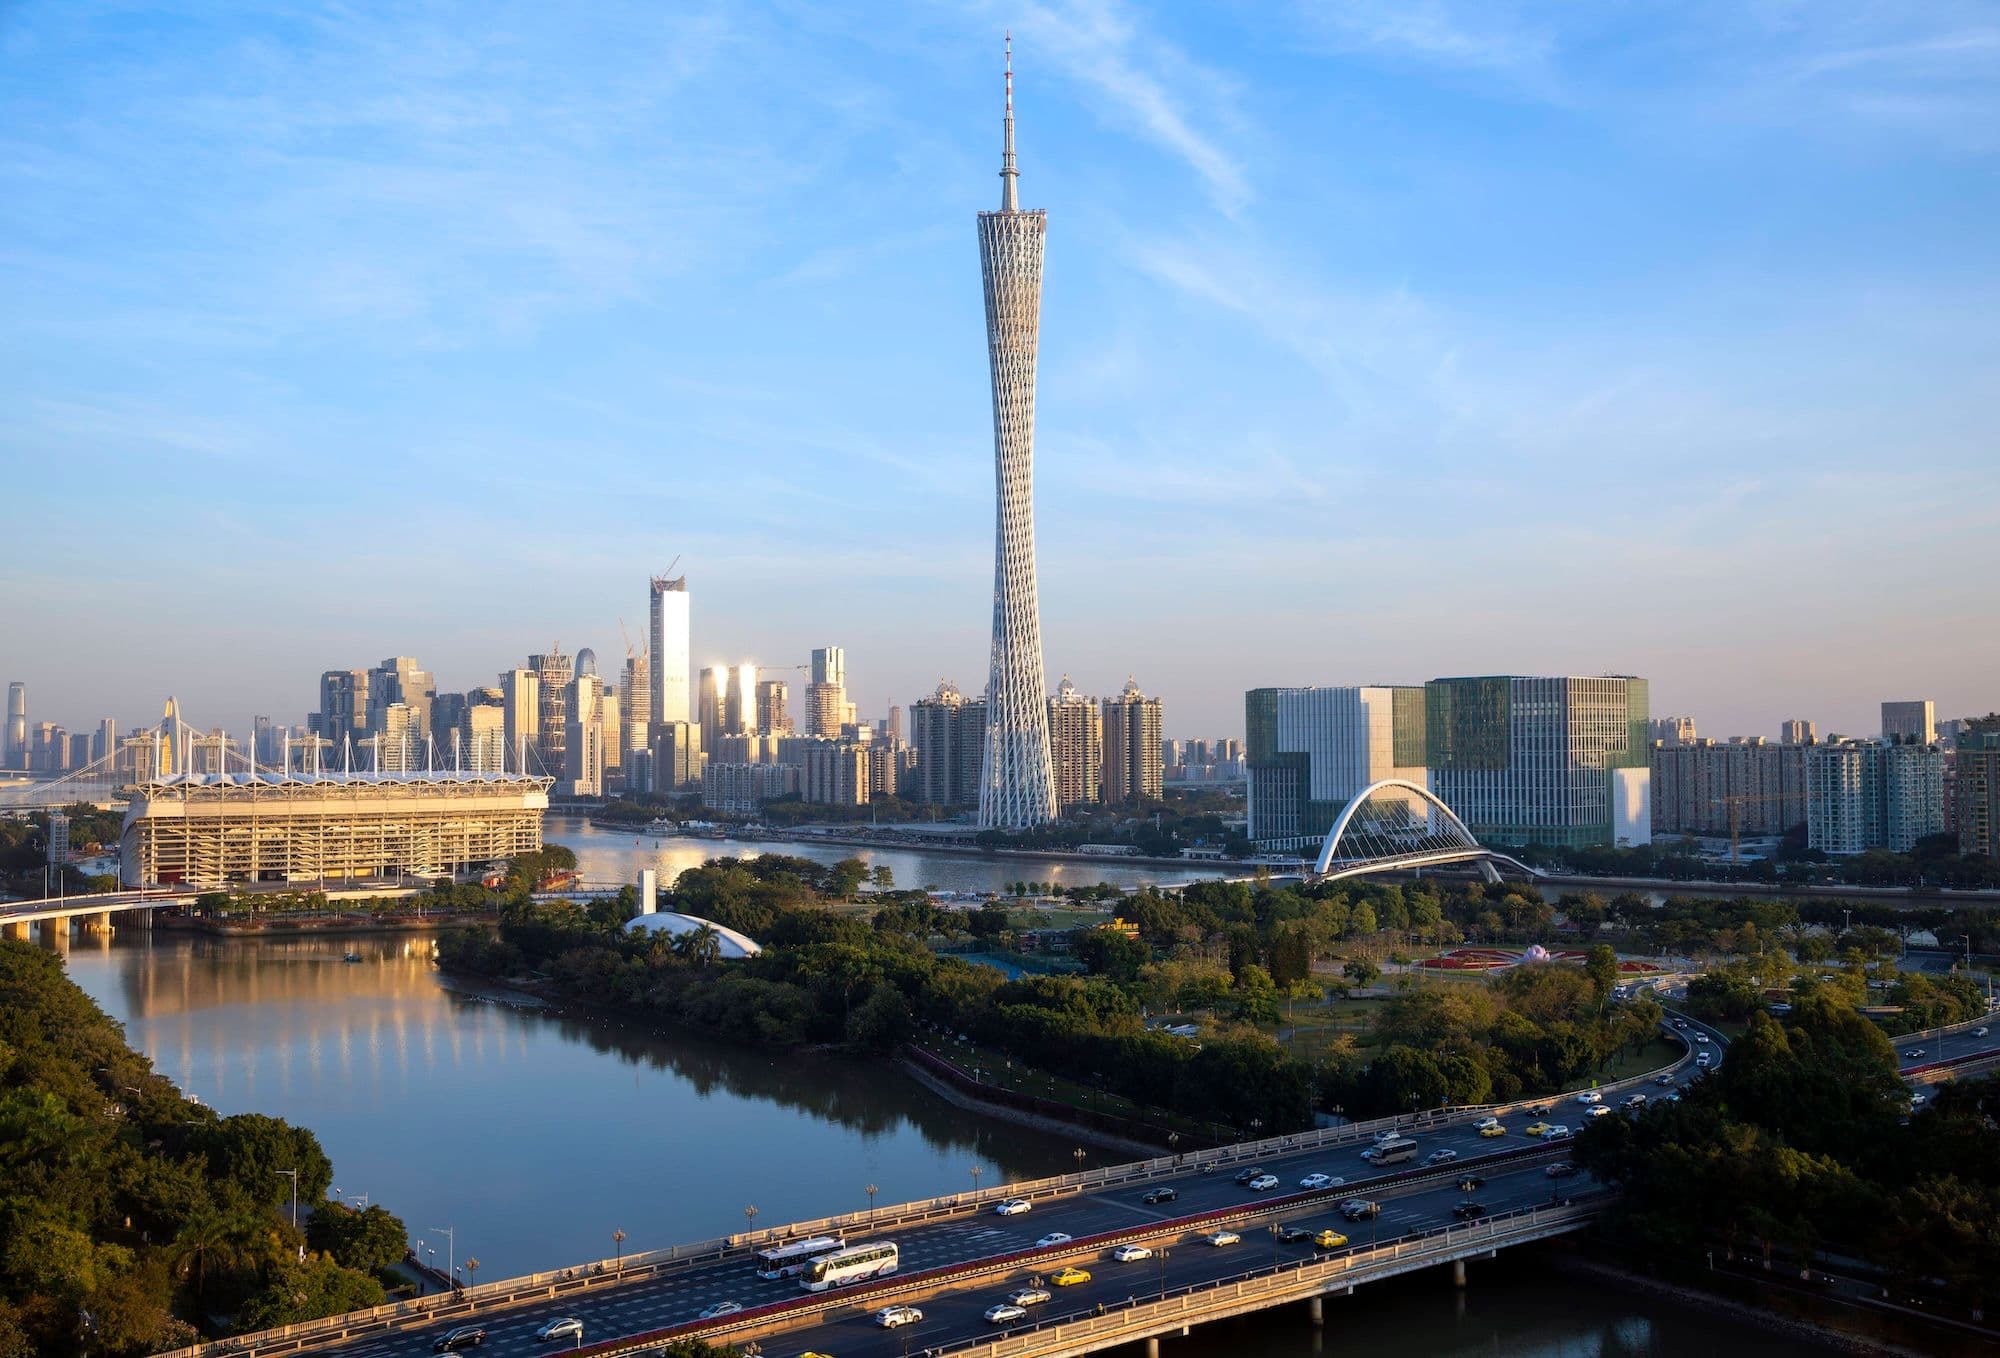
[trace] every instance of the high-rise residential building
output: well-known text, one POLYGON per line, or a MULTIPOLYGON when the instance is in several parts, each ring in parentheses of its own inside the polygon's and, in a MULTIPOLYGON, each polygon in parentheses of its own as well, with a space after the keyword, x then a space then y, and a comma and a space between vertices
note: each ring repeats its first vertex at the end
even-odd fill
POLYGON ((370 672, 365 670, 329 670, 321 675, 319 709, 309 722, 315 732, 331 741, 337 750, 346 739, 362 736, 369 728, 370 696, 370 672))
POLYGON ((506 772, 509 765, 505 706, 481 704, 468 707, 465 713, 463 729, 455 734, 459 740, 457 751, 457 767, 465 772, 495 774, 506 772))
POLYGON ((9 683, 8 696, 7 723, 5 733, 4 767, 15 770, 26 769, 29 763, 29 739, 26 708, 25 684, 19 680, 9 683))
POLYGON ((1924 745, 1935 743, 1938 739, 1934 702, 1927 700, 1909 701, 1886 701, 1881 704, 1881 732, 1883 740, 1924 745))
POLYGON ((671 722, 653 727, 650 766, 650 785, 646 790, 661 795, 681 794, 702 786, 704 761, 701 726, 692 722, 671 722))
POLYGON ((941 682, 934 694, 911 705, 911 741, 916 760, 910 795, 918 802, 943 806, 977 806, 979 795, 987 709, 984 699, 967 701, 953 684, 941 682))
POLYGON ((813 739, 807 745, 800 774, 800 798, 806 803, 828 805, 867 805, 872 799, 874 787, 871 775, 871 748, 868 743, 846 740, 813 739))
POLYGON ((1433 680, 1425 686, 1426 757, 1432 790, 1483 840, 1503 844, 1536 843, 1565 847, 1646 843, 1651 835, 1647 681, 1629 676, 1579 677, 1490 676, 1433 680))
MULTIPOLYGON (((118 747, 118 735, 115 718, 105 716, 101 721, 92 746, 92 763, 104 760, 115 753, 118 747)), ((276 763, 278 758, 268 758, 267 762, 276 763)), ((281 758, 282 743, 280 741, 280 754, 281 758)))
POLYGON ((1652 826, 1658 834, 1777 836, 1806 823, 1806 744, 1772 744, 1761 737, 1725 740, 1697 739, 1688 743, 1662 743, 1651 751, 1652 785, 1651 792, 1652 826))
POLYGON ((1991 727, 1977 721, 1966 723, 1958 735, 1955 778, 1955 811, 1960 853, 2000 859, 2000 726, 1991 727))
POLYGON ((1878 847, 1905 853, 1921 838, 1944 832, 1944 753, 1937 744, 1842 739, 1822 742, 1807 749, 1807 846, 1834 855, 1858 854, 1878 847))
POLYGON ((1788 745, 1808 745, 1816 742, 1816 726, 1810 719, 1786 719, 1781 723, 1780 734, 1781 743, 1788 745))
POLYGON ((642 652, 627 655, 622 681, 618 687, 622 749, 627 753, 649 749, 654 696, 651 682, 649 655, 642 652))
POLYGON ((1104 761, 1104 711, 1094 699, 1083 696, 1065 674, 1055 695, 1048 699, 1048 725, 1058 807, 1065 811, 1078 805, 1100 801, 1104 761))
POLYGON ((602 796, 605 765, 603 720, 606 705, 603 679, 594 673, 579 673, 571 681, 565 705, 566 728, 564 745, 565 776, 557 782, 557 791, 568 796, 602 796))
POLYGON ((1054 820, 1057 806, 1046 719, 1046 694, 1039 624, 1033 513, 1033 457, 1036 369, 1046 216, 1042 210, 1022 211, 1018 205, 1010 47, 1007 62, 1000 210, 979 213, 978 224, 992 393, 997 493, 996 539, 991 660, 979 785, 978 822, 982 828, 1020 829, 1054 820))
POLYGON ((402 703, 414 717, 419 740, 432 732, 431 709, 435 694, 435 682, 430 672, 421 669, 412 657, 388 657, 368 673, 367 708, 367 729, 378 734, 384 730, 382 713, 392 704, 402 703))
POLYGON ((1131 677, 1119 696, 1102 701, 1103 750, 1102 799, 1108 803, 1133 803, 1145 800, 1157 800, 1163 796, 1163 773, 1161 749, 1162 700, 1145 696, 1131 677))
POLYGON ((756 708, 758 729, 768 733, 782 735, 792 733, 793 724, 789 708, 789 684, 783 679, 765 679, 758 681, 756 689, 756 708))
POLYGON ((651 582, 649 673, 653 698, 649 718, 652 723, 687 722, 698 720, 691 701, 691 658, 689 601, 685 577, 653 576, 651 582))
POLYGON ((704 804, 713 811, 754 812, 766 801, 789 795, 799 790, 799 768, 778 764, 733 764, 713 762, 705 765, 698 782, 704 804))
POLYGON ((1697 739, 1694 718, 1687 716, 1673 716, 1653 719, 1650 724, 1652 741, 1671 745, 1689 744, 1697 739))
POLYGON ((498 686, 503 696, 505 753, 508 771, 526 775, 543 775, 536 754, 541 728, 540 676, 534 668, 503 671, 498 677, 498 686))
POLYGON ((534 750, 540 766, 528 772, 544 774, 561 782, 568 776, 564 757, 567 732, 567 706, 570 686, 575 676, 575 663, 572 657, 560 652, 558 644, 547 653, 528 656, 528 667, 537 673, 539 681, 538 727, 534 750))
MULTIPOLYGON (((1316 848, 1349 802, 1371 784, 1393 778, 1424 784, 1425 690, 1412 686, 1259 688, 1246 693, 1249 837, 1273 848, 1316 848)), ((1385 807, 1408 806, 1410 815, 1421 815, 1421 807, 1385 798, 1385 807)), ((1214 755, 1216 742, 1194 742, 1206 746, 1203 755, 1214 755)))

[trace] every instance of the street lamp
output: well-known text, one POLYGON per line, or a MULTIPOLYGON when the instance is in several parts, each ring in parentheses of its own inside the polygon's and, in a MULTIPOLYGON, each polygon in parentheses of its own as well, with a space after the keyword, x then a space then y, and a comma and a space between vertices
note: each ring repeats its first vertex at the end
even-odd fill
POLYGON ((875 1183, 871 1182, 864 1187, 869 1201, 869 1216, 872 1224, 875 1211, 875 1199, 879 1189, 875 1183))
MULTIPOLYGON (((451 1227, 435 1227, 429 1228, 446 1234, 448 1239, 448 1263, 447 1278, 449 1282, 455 1285, 456 1281, 455 1254, 455 1229, 451 1227)), ((431 1252, 434 1257, 434 1248, 431 1252)))
POLYGON ((622 1228, 614 1229, 612 1234, 616 1251, 616 1267, 622 1271, 622 1242, 627 1237, 622 1228))
POLYGON ((754 1232, 754 1220, 758 1212, 758 1208, 754 1205, 746 1205, 743 1210, 748 1224, 747 1229, 748 1232, 754 1232))
POLYGON ((1072 1154, 1076 1161, 1078 1166, 1077 1173, 1080 1175, 1083 1171, 1083 1167, 1086 1154, 1085 1150, 1079 1147, 1073 1150, 1072 1154))
POLYGON ((468 1274, 471 1281, 471 1285, 476 1285, 476 1275, 477 1271, 480 1266, 480 1261, 475 1257, 469 1257, 467 1264, 468 1274))
POLYGON ((297 1194, 298 1172, 296 1168, 273 1171, 279 1175, 288 1176, 291 1181, 291 1219, 292 1227, 296 1231, 298 1226, 297 1211, 297 1194))
POLYGON ((977 1196, 983 1168, 976 1164, 970 1167, 969 1171, 973 1186, 973 1195, 977 1196))

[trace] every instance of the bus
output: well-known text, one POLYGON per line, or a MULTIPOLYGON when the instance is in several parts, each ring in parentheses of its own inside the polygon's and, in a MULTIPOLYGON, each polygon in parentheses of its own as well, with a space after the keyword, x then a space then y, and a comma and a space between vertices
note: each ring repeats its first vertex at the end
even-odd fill
POLYGON ((840 1250, 846 1245, 845 1239, 835 1236, 816 1236, 793 1241, 757 1251, 755 1261, 758 1276, 765 1279, 775 1279, 799 1275, 807 1263, 814 1258, 840 1250))
POLYGON ((1414 1159, 1418 1150, 1418 1142, 1404 1137, 1396 1137, 1377 1144, 1370 1157, 1373 1163, 1378 1167, 1401 1163, 1414 1159))
POLYGON ((872 1242, 850 1246, 810 1260, 801 1273, 801 1286, 807 1291, 818 1292, 863 1281, 895 1272, 899 1261, 898 1247, 893 1242, 872 1242))

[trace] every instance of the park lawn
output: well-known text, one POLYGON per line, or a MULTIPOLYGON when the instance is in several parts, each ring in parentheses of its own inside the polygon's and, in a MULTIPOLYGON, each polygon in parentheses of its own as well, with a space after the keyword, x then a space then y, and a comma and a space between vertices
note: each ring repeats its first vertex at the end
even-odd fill
POLYGON ((1067 907, 1044 907, 1029 905, 1010 905, 1008 911, 1008 926, 1016 929, 1031 928, 1051 928, 1064 929, 1103 924, 1113 917, 1114 911, 1107 909, 1079 909, 1067 907))
MULTIPOLYGON (((1594 1079, 1601 1084, 1636 1077, 1672 1064, 1681 1058, 1683 1049, 1680 1043, 1661 1037, 1650 1041, 1636 1051, 1629 1047, 1622 1048, 1595 1073, 1594 1079)), ((1589 1086, 1590 1080, 1572 1083, 1571 1088, 1584 1088, 1589 1086)))
POLYGON ((1202 1139, 1211 1137, 1215 1129, 1203 1127, 1194 1120, 1083 1084, 1009 1058, 1004 1053, 969 1040, 962 1042, 951 1036, 924 1033, 910 1039, 911 1043, 973 1075, 983 1083, 1103 1114, 1151 1124, 1202 1139))

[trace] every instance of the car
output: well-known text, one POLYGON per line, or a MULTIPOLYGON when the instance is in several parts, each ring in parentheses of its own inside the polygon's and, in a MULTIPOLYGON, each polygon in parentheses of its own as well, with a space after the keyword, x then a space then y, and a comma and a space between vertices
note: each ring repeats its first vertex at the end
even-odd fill
POLYGON ((1601 1117, 1609 1115, 1612 1111, 1608 1106, 1599 1105, 1593 1107, 1588 1110, 1586 1115, 1592 1117, 1601 1117))
POLYGON ((992 1211, 997 1215, 1008 1216, 1029 1212, 1032 1208, 1032 1204, 1028 1200, 1013 1198, 996 1203, 992 1211))
POLYGON ((1225 1228, 1214 1231, 1203 1237, 1211 1246, 1221 1247, 1235 1244, 1240 1242, 1241 1236, 1236 1232, 1225 1228))
POLYGON ((1561 1178, 1573 1176, 1578 1172, 1577 1168, 1573 1163, 1566 1161, 1560 1161, 1547 1166, 1544 1173, 1551 1178, 1561 1178))
POLYGON ((1315 1233, 1310 1227, 1295 1225, 1287 1225, 1278 1230, 1277 1235, 1280 1241, 1286 1243, 1296 1243, 1312 1239, 1315 1233))
POLYGON ((1536 1117, 1545 1117, 1553 1113, 1553 1103, 1542 1103, 1528 1108, 1526 1111, 1529 1116, 1536 1117))
POLYGON ((1247 1185, 1253 1180, 1264 1175, 1265 1171, 1260 1167, 1252 1166, 1239 1171, 1234 1177, 1233 1182, 1239 1185, 1247 1185))
POLYGON ((433 1342, 433 1352, 454 1352, 483 1345, 487 1334, 482 1327, 474 1325, 454 1327, 433 1342))
POLYGON ((1301 1189, 1318 1190, 1338 1185, 1345 1181, 1321 1172, 1315 1172, 1304 1177, 1300 1180, 1298 1185, 1301 1189))
POLYGON ((1706 1046, 1711 1042, 1708 1034, 1698 1031, 1695 1035, 1696 1044, 1706 1046))
POLYGON ((1446 1148, 1432 1152, 1426 1159, 1425 1164, 1430 1165, 1437 1165, 1449 1163, 1459 1158, 1459 1153, 1454 1149, 1446 1148))
POLYGON ((1320 1230, 1312 1238, 1315 1248, 1322 1249, 1333 1249, 1343 1247, 1349 1243, 1347 1236, 1330 1228, 1320 1230))
POLYGON ((1634 1093, 1626 1098, 1623 1102, 1623 1106, 1628 1109, 1635 1109, 1643 1107, 1648 1101, 1648 1097, 1643 1093, 1634 1093))
POLYGON ((1670 1074, 1663 1074, 1655 1078, 1653 1083, 1659 1087, 1671 1087, 1675 1084, 1674 1077, 1670 1074))
POLYGON ((1269 1191, 1277 1188, 1280 1182, 1275 1175, 1267 1174, 1261 1174, 1248 1182, 1247 1186, 1250 1190, 1258 1192, 1269 1191))
POLYGON ((1921 1093, 1913 1093, 1910 1097, 1909 1103, 1912 1110, 1921 1107, 1926 1101, 1926 1096, 1921 1093))
POLYGON ((1479 1129, 1479 1135, 1483 1138, 1496 1138, 1506 1136, 1508 1128, 1501 1124, 1495 1123, 1479 1129))
POLYGON ((1488 1215, 1489 1210, 1485 1205, 1475 1201, 1466 1201, 1455 1205, 1452 1209, 1452 1216, 1462 1220, 1468 1220, 1480 1218, 1488 1215))
POLYGON ((1698 1054, 1696 1060, 1696 1064, 1700 1067, 1706 1068, 1711 1065, 1711 1059, 1710 1054, 1704 1051, 1698 1054))
POLYGON ((1972 1036, 1982 1038, 1987 1036, 1989 1031, 1987 1027, 1982 1026, 1974 1030, 1972 1036))
POLYGON ((1573 1133, 1567 1125, 1557 1124, 1548 1133, 1544 1138, 1545 1141, 1559 1141, 1571 1139, 1573 1133))
POLYGON ((1136 1244, 1124 1244, 1112 1250, 1112 1258, 1118 1262, 1135 1262, 1153 1257, 1153 1250, 1147 1246, 1136 1244))
POLYGON ((741 1311, 743 1307, 741 1303, 733 1300, 725 1300, 713 1303, 699 1312, 696 1319, 709 1320, 741 1311))
POLYGON ((1682 1101, 1682 1094, 1677 1090, 1663 1096, 1663 1101, 1667 1102, 1676 1103, 1682 1101))
POLYGON ((1593 1105, 1602 1103, 1603 1095, 1597 1090, 1593 1089, 1580 1092, 1575 1096, 1575 1102, 1585 1105, 1593 1105))
POLYGON ((1025 1308, 1017 1304, 1002 1302, 989 1307, 984 1311, 983 1316, 988 1323, 999 1325, 1009 1324, 1026 1318, 1028 1313, 1025 1308))
POLYGON ((1474 1123, 1475 1129, 1482 1130, 1494 1126, 1499 1125, 1499 1118, 1489 1115, 1480 1119, 1474 1123))
POLYGON ((1067 1266, 1050 1275, 1050 1283, 1057 1287, 1066 1287, 1086 1283, 1092 1281, 1092 1275, 1088 1270, 1073 1266, 1067 1266))
POLYGON ((1377 1145, 1401 1138, 1401 1132, 1392 1128, 1377 1132, 1372 1139, 1377 1145))
POLYGON ((1058 1231, 1047 1233, 1036 1242, 1035 1248, 1050 1248, 1069 1243, 1073 1240, 1073 1236, 1069 1233, 1058 1231))
POLYGON ((1014 1305, 1031 1306, 1048 1302, 1053 1294, 1041 1286, 1030 1285, 1016 1290, 1008 1294, 1006 1300, 1014 1305))
POLYGON ((883 1328, 895 1328, 922 1321, 925 1315, 919 1308, 902 1304, 892 1304, 874 1312, 873 1317, 876 1324, 883 1328))
POLYGON ((1468 1174, 1460 1177, 1457 1181, 1456 1186, 1460 1192, 1470 1193, 1483 1186, 1486 1181, 1481 1176, 1468 1174))
POLYGON ((1906 1050, 1902 1053, 1905 1059, 1915 1059, 1923 1057, 1926 1054, 1924 1049, 1919 1047, 1906 1050))
POLYGON ((1684 1019, 1677 1018, 1673 1020, 1673 1025, 1676 1029, 1685 1030, 1688 1025, 1684 1019))
POLYGON ((1179 1195, 1177 1189, 1170 1187, 1158 1187, 1150 1190, 1142 1196, 1142 1203, 1150 1205, 1176 1201, 1179 1195))
POLYGON ((1379 1203, 1363 1200, 1351 1200, 1341 1206, 1341 1216, 1350 1222, 1373 1219, 1379 1217, 1381 1210, 1379 1203))
POLYGON ((1546 1122, 1536 1122, 1528 1126, 1525 1130, 1526 1135, 1533 1137, 1546 1137, 1552 1129, 1552 1125, 1546 1122))
POLYGON ((562 1339, 580 1340, 583 1335, 583 1325, 580 1319, 572 1317, 562 1317, 551 1320, 538 1329, 535 1333, 536 1340, 547 1341, 562 1339))

